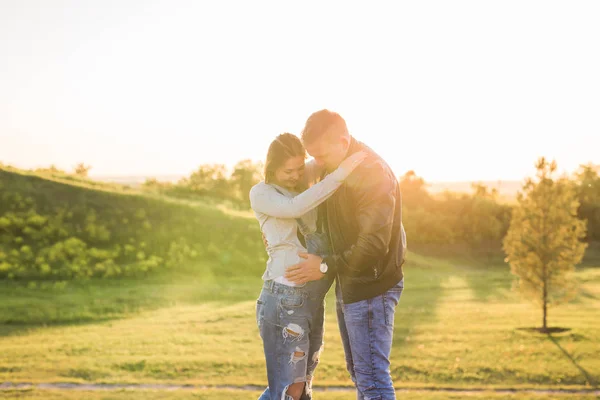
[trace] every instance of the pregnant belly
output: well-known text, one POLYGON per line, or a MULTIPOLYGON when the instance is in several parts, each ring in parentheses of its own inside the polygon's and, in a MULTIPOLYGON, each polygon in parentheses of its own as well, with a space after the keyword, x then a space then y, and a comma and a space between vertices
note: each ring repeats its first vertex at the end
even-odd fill
POLYGON ((298 253, 303 251, 300 249, 295 248, 291 249, 281 250, 271 252, 270 254, 271 264, 281 267, 285 269, 300 262, 305 259, 298 256, 298 253))

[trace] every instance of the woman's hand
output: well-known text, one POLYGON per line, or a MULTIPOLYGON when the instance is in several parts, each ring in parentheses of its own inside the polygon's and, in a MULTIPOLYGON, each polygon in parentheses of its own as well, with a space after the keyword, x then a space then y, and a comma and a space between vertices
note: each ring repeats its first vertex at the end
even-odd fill
POLYGON ((348 175, 359 165, 364 161, 368 154, 364 151, 358 151, 345 159, 338 167, 342 169, 348 173, 348 175))

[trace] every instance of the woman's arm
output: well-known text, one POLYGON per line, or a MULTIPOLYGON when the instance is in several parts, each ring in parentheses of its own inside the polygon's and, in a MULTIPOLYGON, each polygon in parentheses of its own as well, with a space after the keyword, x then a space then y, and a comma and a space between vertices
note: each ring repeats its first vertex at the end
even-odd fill
POLYGON ((281 218, 298 218, 328 199, 342 183, 363 160, 367 154, 363 152, 357 152, 343 161, 337 169, 322 180, 305 191, 294 197, 290 198, 277 192, 274 188, 269 185, 264 183, 260 183, 252 188, 250 192, 250 199, 252 210, 271 216, 281 218))

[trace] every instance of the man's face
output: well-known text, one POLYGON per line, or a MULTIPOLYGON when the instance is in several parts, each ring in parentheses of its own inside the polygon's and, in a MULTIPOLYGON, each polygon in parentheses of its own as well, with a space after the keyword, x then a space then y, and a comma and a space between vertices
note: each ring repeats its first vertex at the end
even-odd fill
POLYGON ((340 135, 330 131, 337 128, 332 126, 330 129, 322 134, 320 138, 310 143, 305 143, 305 147, 307 151, 315 160, 318 165, 323 166, 330 172, 336 169, 346 156, 349 143, 349 137, 340 135), (333 137, 336 139, 331 139, 333 137))

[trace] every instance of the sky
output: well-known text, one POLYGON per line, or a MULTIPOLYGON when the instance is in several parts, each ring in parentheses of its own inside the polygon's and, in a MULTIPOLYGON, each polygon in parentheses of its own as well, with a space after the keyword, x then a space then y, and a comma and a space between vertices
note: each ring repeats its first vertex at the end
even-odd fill
POLYGON ((299 134, 308 115, 324 107, 338 112, 346 119, 351 134, 378 152, 399 175, 413 169, 427 181, 520 180, 534 173, 534 163, 540 155, 557 160, 560 171, 571 172, 583 163, 600 162, 600 1, 368 1, 306 1, 78 0, 0 0, 0 162, 24 169, 53 165, 70 171, 79 161, 92 166, 91 175, 188 175, 202 164, 219 163, 231 166, 242 159, 262 160, 273 137, 285 131, 299 134))

